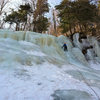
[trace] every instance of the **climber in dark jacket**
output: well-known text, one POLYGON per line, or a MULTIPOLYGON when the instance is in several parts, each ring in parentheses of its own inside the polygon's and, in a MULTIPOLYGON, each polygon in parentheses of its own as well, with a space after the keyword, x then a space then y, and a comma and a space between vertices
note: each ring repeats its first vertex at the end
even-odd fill
POLYGON ((61 47, 64 48, 64 51, 67 51, 67 46, 65 42, 64 45, 61 47))

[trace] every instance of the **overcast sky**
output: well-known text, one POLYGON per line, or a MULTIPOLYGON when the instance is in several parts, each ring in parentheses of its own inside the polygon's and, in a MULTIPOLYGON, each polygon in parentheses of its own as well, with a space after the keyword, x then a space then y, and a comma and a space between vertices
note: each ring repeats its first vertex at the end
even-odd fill
POLYGON ((62 0, 48 0, 48 1, 53 8, 54 6, 59 4, 61 1, 62 0))
MULTIPOLYGON (((14 9, 18 8, 18 5, 22 4, 22 0, 11 0, 11 3, 10 8, 14 8, 14 9)), ((60 2, 63 0, 48 0, 49 3, 51 7, 51 9, 55 7, 53 6, 60 4, 60 2)), ((51 15, 51 11, 49 14, 51 15)))
MULTIPOLYGON (((53 8, 54 6, 59 4, 61 1, 62 0, 48 0, 48 1, 53 8)), ((12 0, 12 3, 21 3, 22 0, 12 0)))

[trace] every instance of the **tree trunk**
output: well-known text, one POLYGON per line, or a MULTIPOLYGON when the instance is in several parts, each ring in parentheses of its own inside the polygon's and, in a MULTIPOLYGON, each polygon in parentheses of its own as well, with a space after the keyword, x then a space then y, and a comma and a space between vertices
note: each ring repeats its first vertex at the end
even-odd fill
POLYGON ((23 29, 25 32, 26 24, 27 23, 24 23, 24 27, 23 29))
POLYGON ((76 33, 76 27, 74 27, 74 33, 76 33))
POLYGON ((55 13, 54 9, 53 11, 53 18, 54 28, 54 32, 56 35, 57 36, 56 22, 55 13))
POLYGON ((80 32, 84 31, 82 29, 82 28, 81 24, 79 24, 80 32))
POLYGON ((70 24, 69 29, 71 36, 73 34, 72 29, 70 24))
POLYGON ((87 33, 87 27, 85 23, 84 25, 85 33, 87 33))
POLYGON ((16 31, 19 31, 19 25, 20 24, 16 23, 16 31))

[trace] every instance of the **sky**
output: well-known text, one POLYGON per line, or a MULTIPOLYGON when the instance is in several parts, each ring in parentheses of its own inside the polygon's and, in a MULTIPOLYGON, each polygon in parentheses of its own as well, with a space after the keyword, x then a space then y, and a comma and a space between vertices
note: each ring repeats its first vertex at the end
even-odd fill
POLYGON ((62 0, 48 0, 48 1, 53 8, 54 6, 59 4, 61 1, 62 0))
MULTIPOLYGON (((63 0, 48 0, 48 1, 52 7, 53 7, 61 2, 63 0)), ((17 2, 18 3, 19 3, 23 0, 12 0, 13 3, 17 2)))

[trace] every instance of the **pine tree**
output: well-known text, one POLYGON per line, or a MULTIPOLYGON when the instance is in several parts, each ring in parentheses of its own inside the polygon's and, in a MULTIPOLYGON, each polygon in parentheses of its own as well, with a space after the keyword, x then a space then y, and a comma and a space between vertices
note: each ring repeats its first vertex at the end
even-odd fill
POLYGON ((12 13, 6 16, 5 21, 5 22, 9 22, 10 26, 11 25, 15 23, 16 25, 16 29, 15 27, 16 31, 19 31, 20 29, 20 24, 25 24, 26 26, 27 22, 27 16, 30 12, 31 14, 31 8, 29 4, 24 4, 26 5, 20 5, 19 10, 17 11, 12 10, 12 13))
POLYGON ((33 22, 34 26, 33 31, 42 33, 42 32, 47 30, 49 24, 48 21, 47 17, 45 17, 45 13, 49 12, 49 5, 47 1, 48 0, 37 0, 36 9, 34 11, 34 17, 33 15, 34 19, 33 22))
POLYGON ((90 0, 76 0, 72 2, 73 1, 67 0, 63 0, 60 5, 57 5, 56 8, 59 12, 59 15, 58 15, 60 19, 60 24, 61 22, 60 26, 61 26, 63 30, 62 32, 65 33, 69 31, 70 31, 71 35, 73 33, 73 29, 74 30, 78 32, 83 32, 87 34, 89 31, 89 29, 91 26, 92 25, 96 22, 96 20, 98 17, 98 10, 96 5, 90 2, 90 0))

